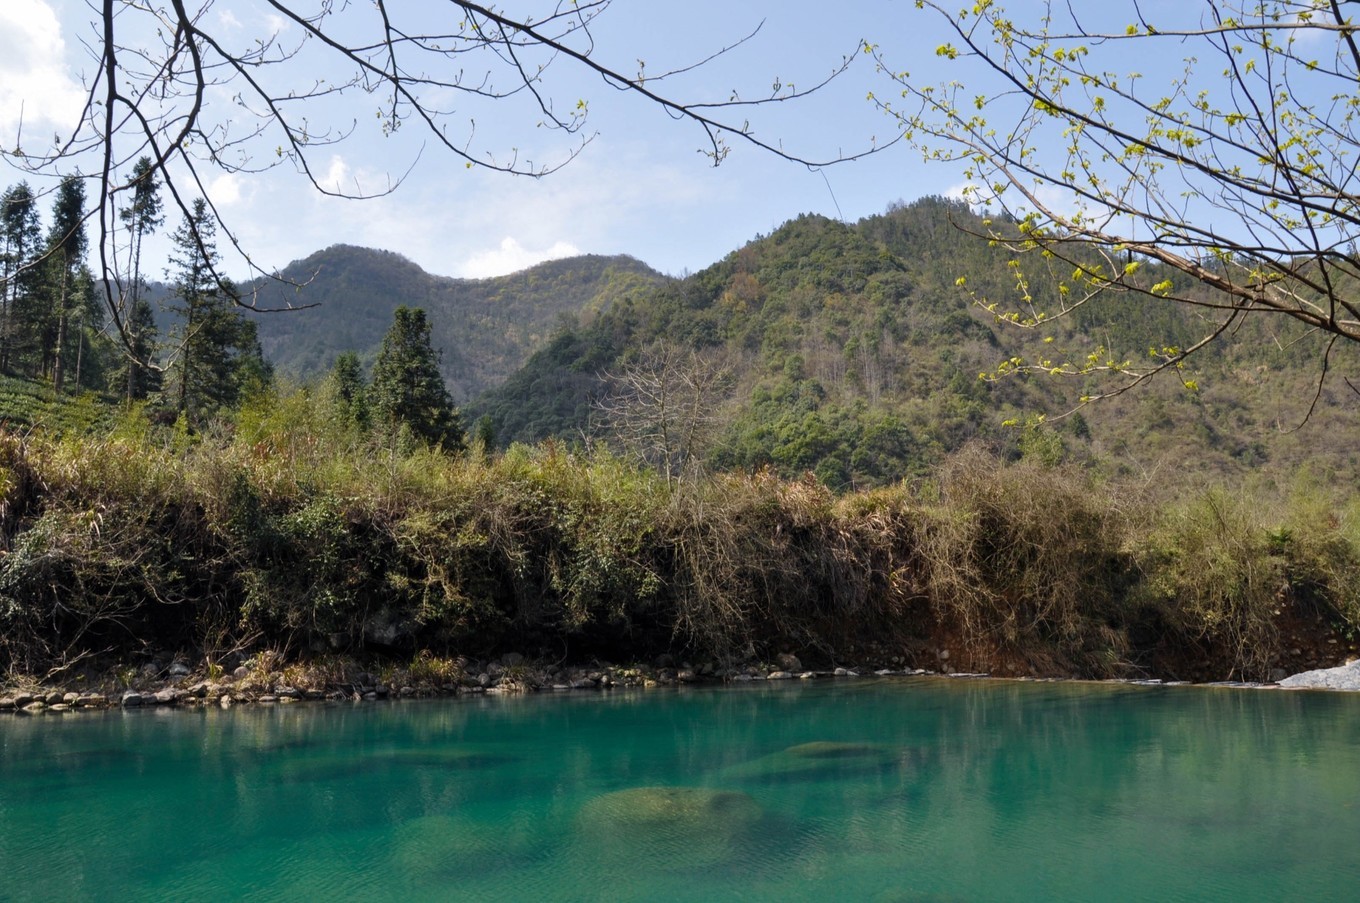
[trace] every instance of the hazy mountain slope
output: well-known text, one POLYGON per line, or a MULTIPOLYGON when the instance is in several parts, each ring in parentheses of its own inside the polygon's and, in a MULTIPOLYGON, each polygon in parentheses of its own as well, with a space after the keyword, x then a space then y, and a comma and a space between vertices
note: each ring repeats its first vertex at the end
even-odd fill
POLYGON ((501 382, 549 338, 564 316, 590 315, 626 297, 665 283, 667 279, 631 257, 584 256, 548 262, 509 276, 473 281, 431 275, 397 253, 338 245, 287 266, 279 275, 299 285, 297 289, 272 280, 257 280, 243 287, 261 308, 314 306, 302 310, 258 315, 260 338, 266 358, 283 374, 306 379, 324 373, 339 352, 353 349, 371 361, 398 305, 424 307, 432 326, 432 342, 442 353, 441 371, 456 399, 463 400, 501 382))

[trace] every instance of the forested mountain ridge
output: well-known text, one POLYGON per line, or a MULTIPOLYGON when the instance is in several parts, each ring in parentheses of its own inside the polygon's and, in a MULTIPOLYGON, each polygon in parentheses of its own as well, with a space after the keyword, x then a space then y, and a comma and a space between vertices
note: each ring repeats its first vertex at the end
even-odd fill
MULTIPOLYGON (((1091 306, 1038 332, 1003 324, 974 301, 985 297, 1012 306, 1017 295, 1011 254, 974 235, 987 229, 962 203, 928 197, 851 225, 812 215, 798 217, 695 275, 625 299, 591 320, 563 328, 512 378, 467 406, 468 417, 490 416, 500 442, 589 437, 619 442, 620 386, 664 357, 671 365, 722 373, 722 392, 710 392, 704 403, 708 438, 692 452, 711 466, 749 470, 768 466, 789 477, 809 470, 833 487, 877 485, 921 473, 974 438, 986 438, 1015 453, 1103 462, 1118 469, 1154 474, 1161 467, 1212 474, 1241 473, 1265 466, 1283 474, 1306 466, 1336 474, 1360 474, 1356 454, 1345 440, 1355 401, 1339 378, 1327 382, 1305 430, 1287 432, 1307 417, 1320 374, 1321 345, 1292 323, 1250 317, 1221 342, 1193 358, 1191 371, 1164 375, 1126 395, 1093 404, 1054 424, 1034 425, 1033 415, 1069 412, 1082 397, 1113 385, 1094 377, 1023 375, 995 380, 980 379, 1009 358, 1056 359, 1100 349, 1110 360, 1137 360, 1157 348, 1190 343, 1210 328, 1199 310, 1130 295, 1091 306)), ((1330 359, 1333 375, 1355 371, 1354 350, 1337 348, 1330 359)), ((1041 306, 1057 287, 1037 278, 1031 289, 1041 306)), ((1164 278, 1147 266, 1143 278, 1164 278)))
POLYGON ((551 261, 505 277, 472 280, 433 276, 397 253, 338 244, 289 265, 278 274, 284 280, 258 279, 241 287, 247 301, 262 309, 311 306, 301 310, 256 315, 264 355, 282 375, 311 379, 327 371, 337 354, 352 349, 371 362, 398 306, 419 307, 428 311, 434 347, 442 351, 441 372, 456 400, 465 400, 503 381, 549 338, 563 317, 589 315, 631 295, 664 284, 668 279, 630 257, 590 255, 551 261))

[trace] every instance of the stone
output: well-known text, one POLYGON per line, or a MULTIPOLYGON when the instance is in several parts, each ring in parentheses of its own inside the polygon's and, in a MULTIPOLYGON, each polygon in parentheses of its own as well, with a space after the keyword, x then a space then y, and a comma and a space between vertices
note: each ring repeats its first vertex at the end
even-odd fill
POLYGON ((51 691, 46 694, 44 701, 50 706, 62 703, 64 700, 64 694, 59 691, 51 691))
POLYGON ((125 708, 134 707, 140 707, 144 701, 144 697, 139 693, 135 691, 126 691, 121 698, 120 704, 125 708))
POLYGON ((0 710, 8 709, 12 709, 16 707, 14 698, 10 697, 0 697, 0 710))
POLYGON ((1360 658, 1347 664, 1334 668, 1313 670, 1290 676, 1278 682, 1281 688, 1306 688, 1355 691, 1360 690, 1360 658))
POLYGON ((101 707, 108 704, 107 698, 99 694, 86 694, 78 697, 77 704, 83 707, 101 707))
POLYGON ((35 700, 22 707, 21 711, 31 714, 34 714, 42 711, 47 708, 45 701, 35 700))
POLYGON ((680 670, 676 675, 676 679, 682 683, 692 683, 696 681, 697 677, 694 671, 689 669, 680 670))
POLYGON ((804 671, 798 675, 799 679, 807 680, 808 679, 813 679, 817 677, 817 672, 813 671, 804 671))
POLYGON ((768 674, 766 680, 786 680, 790 679, 794 676, 787 671, 774 671, 768 674))
POLYGON ((780 670, 792 672, 801 672, 803 668, 801 661, 796 655, 789 653, 782 653, 776 656, 776 661, 779 666, 780 670))
POLYGON ((257 701, 262 704, 272 704, 278 702, 279 698, 276 695, 269 694, 258 697, 257 701))
POLYGON ((302 694, 301 691, 294 687, 285 685, 276 685, 274 689, 274 696, 281 698, 290 698, 294 700, 301 698, 302 694))
POLYGON ((77 703, 79 698, 79 694, 72 692, 68 692, 62 695, 61 703, 69 706, 77 703))
POLYGON ((1284 669, 1279 668, 1271 668, 1268 676, 1271 683, 1277 683, 1284 680, 1289 676, 1284 669))
POLYGON ((72 705, 63 702, 61 703, 56 703, 49 707, 49 710, 53 712, 62 712, 69 711, 73 708, 72 705))
POLYGON ((223 694, 218 701, 219 706, 222 708, 229 708, 233 703, 233 697, 229 694, 223 694))
POLYGON ((250 669, 243 665, 236 668, 233 672, 234 679, 239 680, 246 679, 250 674, 250 669))
POLYGON ((504 654, 501 658, 501 664, 506 667, 512 667, 524 664, 525 658, 522 654, 514 652, 504 654))
MULTIPOLYGON (((151 698, 156 705, 175 705, 187 694, 184 690, 176 688, 166 688, 154 693, 151 698)), ((144 704, 146 700, 144 697, 144 704)))
POLYGON ((744 792, 708 788, 658 786, 633 788, 604 794, 585 803, 578 816, 579 835, 589 838, 591 854, 626 867, 652 870, 679 871, 729 862, 740 855, 745 846, 756 840, 765 816, 759 802, 744 792))
POLYGON ((839 677, 855 677, 859 676, 856 671, 842 667, 837 667, 833 672, 834 676, 839 677))
POLYGON ((171 678, 181 678, 186 677, 192 672, 188 665, 180 661, 176 661, 171 664, 167 672, 171 678))
POLYGON ((582 677, 575 680, 571 681, 570 685, 572 689, 595 689, 597 685, 595 682, 587 678, 582 677))
POLYGON ((24 692, 15 693, 12 703, 15 708, 21 709, 36 700, 32 694, 24 692))
POLYGON ((675 665, 675 659, 673 655, 663 653, 656 658, 653 664, 657 669, 666 668, 673 668, 675 665))

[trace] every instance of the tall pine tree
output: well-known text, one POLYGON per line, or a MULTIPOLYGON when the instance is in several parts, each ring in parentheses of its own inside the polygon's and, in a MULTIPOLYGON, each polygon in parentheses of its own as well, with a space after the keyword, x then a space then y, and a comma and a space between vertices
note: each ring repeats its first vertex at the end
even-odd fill
POLYGON ((415 437, 450 452, 461 452, 465 447, 465 438, 460 414, 453 404, 438 368, 438 358, 430 343, 431 331, 423 309, 400 306, 394 311, 394 321, 385 336, 375 365, 369 394, 374 415, 379 425, 395 435, 405 430, 415 437))
POLYGON ((49 231, 46 273, 47 310, 41 320, 41 371, 46 374, 50 372, 55 390, 59 393, 63 391, 66 374, 70 325, 83 301, 79 294, 83 287, 78 277, 85 260, 87 241, 84 223, 85 189, 83 180, 77 176, 68 176, 60 183, 53 206, 53 220, 49 231))
POLYGON ((145 281, 142 276, 141 259, 143 241, 164 222, 159 192, 160 186, 149 157, 141 157, 133 169, 133 194, 129 205, 118 210, 120 219, 128 230, 131 259, 130 283, 122 304, 126 345, 123 365, 119 374, 123 390, 128 401, 142 400, 160 388, 161 372, 150 364, 155 345, 156 331, 152 309, 145 297, 145 281))
POLYGON ((14 364, 13 351, 17 329, 18 312, 29 305, 28 300, 40 292, 41 275, 38 260, 41 255, 41 229, 36 200, 27 182, 20 182, 0 196, 0 369, 9 370, 14 364))
POLYGON ((222 409, 234 405, 253 381, 268 380, 268 366, 263 362, 255 323, 247 319, 236 305, 234 287, 218 273, 219 260, 215 245, 215 222, 202 198, 195 200, 191 213, 173 234, 172 277, 174 287, 171 308, 180 318, 175 330, 177 360, 174 367, 173 401, 175 409, 190 425, 200 423, 222 409))

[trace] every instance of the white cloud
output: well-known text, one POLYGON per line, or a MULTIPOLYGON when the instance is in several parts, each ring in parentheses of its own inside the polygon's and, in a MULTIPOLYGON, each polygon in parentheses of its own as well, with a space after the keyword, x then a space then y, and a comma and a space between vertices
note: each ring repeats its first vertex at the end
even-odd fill
POLYGON ((327 170, 318 180, 321 187, 329 191, 343 192, 355 190, 351 179, 351 170, 343 158, 339 155, 333 155, 331 159, 327 170))
POLYGON ((581 251, 571 243, 559 240, 546 249, 531 250, 523 247, 515 238, 507 236, 502 240, 497 248, 475 252, 461 264, 459 275, 465 278, 487 278, 517 272, 544 261, 580 255, 581 251))
POLYGON ((223 173, 208 183, 207 192, 215 206, 222 207, 231 207, 239 204, 244 196, 243 181, 240 175, 233 173, 223 173))
POLYGON ((21 140, 33 150, 45 149, 53 131, 63 138, 69 137, 78 121, 86 93, 66 68, 66 45, 55 12, 45 0, 6 0, 0 7, 0 141, 8 151, 21 140), (18 132, 22 123, 22 138, 18 132))

